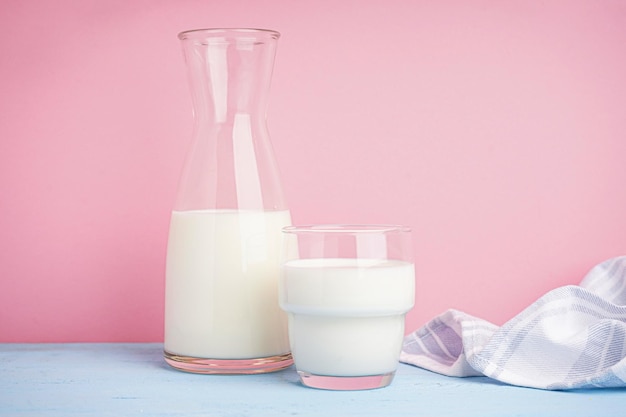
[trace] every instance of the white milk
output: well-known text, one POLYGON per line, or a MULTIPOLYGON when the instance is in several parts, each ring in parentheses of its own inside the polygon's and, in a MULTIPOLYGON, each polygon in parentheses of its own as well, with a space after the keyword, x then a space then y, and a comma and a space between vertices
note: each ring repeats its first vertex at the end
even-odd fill
POLYGON ((278 306, 277 290, 281 228, 290 224, 290 215, 288 211, 257 211, 200 210, 196 211, 176 211, 172 213, 168 246, 166 273, 165 332, 165 350, 173 354, 200 358, 223 359, 247 359, 273 356, 289 352, 289 348, 285 315, 278 306))
POLYGON ((288 312, 289 322, 289 335, 293 357, 298 370, 318 375, 335 376, 354 376, 377 375, 395 371, 397 365, 404 333, 404 315, 414 306, 414 265, 410 262, 379 260, 330 259, 304 259, 289 261, 282 266, 279 299, 281 308, 288 312))

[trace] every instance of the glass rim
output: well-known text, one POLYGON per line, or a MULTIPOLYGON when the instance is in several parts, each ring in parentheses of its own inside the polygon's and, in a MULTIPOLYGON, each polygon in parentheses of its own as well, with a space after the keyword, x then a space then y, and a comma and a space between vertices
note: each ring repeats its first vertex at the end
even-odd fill
POLYGON ((322 233, 361 234, 372 233, 384 234, 393 233, 409 233, 412 231, 410 227, 402 225, 392 224, 307 224, 303 225, 295 225, 283 227, 281 232, 285 233, 296 234, 309 233, 313 234, 322 233))
POLYGON ((181 40, 192 39, 200 39, 214 37, 222 37, 230 35, 262 35, 265 37, 272 39, 278 39, 281 34, 277 31, 269 29, 257 28, 202 28, 200 29, 194 29, 183 31, 178 34, 178 38, 181 40))

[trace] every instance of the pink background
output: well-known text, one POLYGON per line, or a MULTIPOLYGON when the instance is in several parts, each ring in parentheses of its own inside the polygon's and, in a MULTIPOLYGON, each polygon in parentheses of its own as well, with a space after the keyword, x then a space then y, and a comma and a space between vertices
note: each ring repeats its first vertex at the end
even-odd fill
POLYGON ((205 27, 264 27, 281 31, 267 119, 295 223, 337 222, 402 223, 414 228, 418 280, 417 305, 407 319, 407 332, 448 308, 456 308, 501 324, 545 292, 559 285, 576 283, 596 263, 626 252, 626 4, 622 1, 266 1, 130 1, 5 0, 0 10, 0 259, 0 341, 162 341, 163 329, 164 263, 169 217, 186 146, 191 136, 191 103, 177 32, 205 27))

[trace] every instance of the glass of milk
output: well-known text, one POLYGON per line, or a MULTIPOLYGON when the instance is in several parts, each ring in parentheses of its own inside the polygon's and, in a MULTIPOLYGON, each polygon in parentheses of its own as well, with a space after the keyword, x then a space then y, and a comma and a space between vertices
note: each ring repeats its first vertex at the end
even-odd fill
POLYGON ((279 290, 279 305, 287 313, 290 346, 297 371, 303 384, 315 388, 335 390, 355 390, 381 388, 390 384, 397 368, 404 331, 405 314, 414 306, 415 278, 410 229, 404 226, 386 225, 309 225, 283 227, 283 244, 279 290))

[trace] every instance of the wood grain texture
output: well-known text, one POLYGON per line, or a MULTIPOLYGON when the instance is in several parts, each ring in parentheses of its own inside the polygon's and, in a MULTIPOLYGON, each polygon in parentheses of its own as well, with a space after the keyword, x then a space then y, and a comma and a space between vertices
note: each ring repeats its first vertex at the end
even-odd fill
POLYGON ((509 386, 483 377, 459 379, 442 376, 402 363, 391 386, 377 390, 353 392, 338 392, 310 389, 301 385, 293 368, 272 374, 232 376, 188 374, 171 369, 162 360, 162 344, 0 344, 0 416, 142 416, 224 416, 229 417, 252 416, 458 416, 534 416, 623 416, 626 402, 626 389, 583 390, 568 392, 552 392, 509 386))

